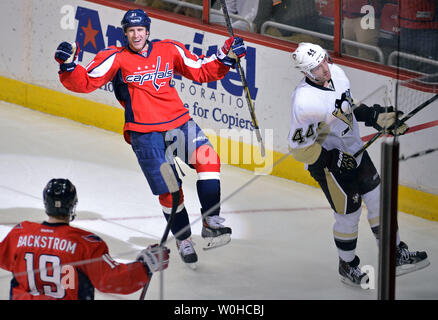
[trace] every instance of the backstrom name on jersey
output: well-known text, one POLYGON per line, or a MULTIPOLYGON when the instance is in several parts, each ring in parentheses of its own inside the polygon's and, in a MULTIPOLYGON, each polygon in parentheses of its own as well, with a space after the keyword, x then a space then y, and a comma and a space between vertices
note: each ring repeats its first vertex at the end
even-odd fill
POLYGON ((24 235, 26 236, 20 236, 17 244, 17 248, 22 246, 38 248, 44 248, 56 250, 64 251, 68 253, 74 254, 77 246, 77 243, 68 240, 50 236, 24 235))

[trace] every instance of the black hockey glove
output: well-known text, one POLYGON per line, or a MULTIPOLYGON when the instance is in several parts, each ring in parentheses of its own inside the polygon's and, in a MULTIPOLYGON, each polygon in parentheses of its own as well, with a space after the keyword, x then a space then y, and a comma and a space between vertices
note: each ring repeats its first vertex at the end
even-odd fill
POLYGON ((375 103, 372 107, 368 107, 364 105, 360 106, 357 111, 354 112, 356 117, 358 121, 364 121, 366 126, 371 126, 377 130, 377 131, 381 131, 385 128, 388 133, 392 135, 402 135, 406 133, 409 128, 407 124, 400 122, 399 117, 404 113, 400 111, 395 112, 392 106, 387 107, 383 107, 375 103))
POLYGON ((80 49, 78 43, 71 44, 67 42, 62 42, 57 48, 55 55, 55 59, 60 65, 60 72, 66 71, 70 72, 74 70, 77 64, 78 56, 80 49))
POLYGON ((341 174, 350 173, 357 168, 357 162, 353 156, 338 149, 333 149, 327 152, 327 163, 326 167, 331 171, 336 172, 341 174))
POLYGON ((343 175, 347 176, 352 173, 353 173, 357 166, 357 162, 353 156, 338 149, 333 149, 328 152, 325 148, 321 148, 321 153, 319 157, 315 163, 309 165, 309 168, 318 169, 328 168, 328 170, 334 173, 343 175))

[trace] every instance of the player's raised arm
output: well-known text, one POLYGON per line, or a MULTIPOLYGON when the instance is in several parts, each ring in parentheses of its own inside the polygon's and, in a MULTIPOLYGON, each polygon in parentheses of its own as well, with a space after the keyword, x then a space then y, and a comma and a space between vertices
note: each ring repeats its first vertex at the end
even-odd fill
POLYGON ((77 59, 80 49, 77 44, 71 44, 67 42, 62 42, 58 47, 55 53, 55 60, 60 64, 59 77, 61 82, 65 88, 74 92, 83 93, 89 93, 101 87, 113 79, 119 68, 117 58, 118 49, 115 47, 110 47, 99 52, 89 64, 85 68, 77 63, 77 59))
POLYGON ((176 51, 175 58, 175 67, 178 73, 192 80, 200 82, 209 82, 218 80, 223 78, 230 68, 234 68, 237 60, 237 58, 243 58, 246 54, 246 48, 243 41, 240 37, 230 37, 225 42, 217 51, 217 53, 210 56, 197 56, 185 48, 185 46, 178 42, 172 42, 176 51))

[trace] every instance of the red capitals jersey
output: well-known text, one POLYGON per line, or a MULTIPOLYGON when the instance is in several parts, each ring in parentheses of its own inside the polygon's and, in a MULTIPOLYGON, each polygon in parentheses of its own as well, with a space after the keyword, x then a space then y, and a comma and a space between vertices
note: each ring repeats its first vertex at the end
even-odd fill
POLYGON ((132 293, 143 287, 149 280, 145 267, 140 261, 127 264, 118 263, 109 256, 107 244, 97 236, 84 230, 72 227, 64 223, 53 224, 45 222, 41 224, 32 222, 24 221, 13 228, 0 245, 0 268, 13 272, 13 278, 11 282, 11 300, 29 299, 88 300, 94 299, 94 287, 102 292, 122 294, 132 293))
POLYGON ((129 131, 146 132, 165 131, 179 127, 190 119, 189 111, 185 108, 175 88, 169 85, 174 73, 198 82, 210 82, 222 79, 229 70, 229 67, 220 62, 214 54, 208 57, 196 55, 187 50, 183 44, 172 40, 150 41, 148 51, 143 53, 135 53, 127 47, 119 47, 111 46, 99 52, 86 68, 78 65, 72 72, 60 72, 60 79, 63 85, 71 91, 82 93, 88 93, 111 81, 113 82, 116 97, 125 109, 125 117, 124 134, 126 141, 130 142, 129 131))
POLYGON ((374 9, 374 13, 376 18, 380 18, 381 12, 383 5, 383 1, 381 0, 344 0, 342 3, 343 9, 343 13, 344 17, 353 18, 361 17, 369 13, 365 10, 366 11, 362 13, 361 12, 362 7, 369 5, 373 7, 374 9))
POLYGON ((400 14, 400 26, 404 28, 413 29, 438 29, 438 5, 436 0, 400 0, 399 6, 400 14))

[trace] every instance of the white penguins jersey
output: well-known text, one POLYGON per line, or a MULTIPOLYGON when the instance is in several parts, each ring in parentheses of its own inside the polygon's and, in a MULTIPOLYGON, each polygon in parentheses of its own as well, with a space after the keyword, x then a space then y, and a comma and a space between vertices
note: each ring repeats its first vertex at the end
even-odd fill
MULTIPOLYGON (((306 77, 297 87, 294 92, 292 97, 290 130, 288 138, 290 147, 292 154, 296 160, 310 164, 314 163, 320 155, 320 145, 327 150, 336 148, 352 155, 362 148, 363 144, 359 132, 358 124, 352 111, 352 107, 353 101, 350 94, 350 83, 344 71, 338 66, 333 64, 329 64, 329 68, 331 73, 331 86, 327 87, 323 87, 316 84, 311 81, 306 77)), ((356 160, 359 165, 362 154, 356 160)))

